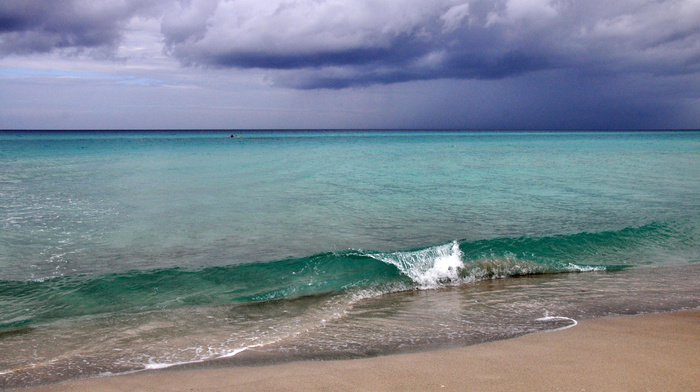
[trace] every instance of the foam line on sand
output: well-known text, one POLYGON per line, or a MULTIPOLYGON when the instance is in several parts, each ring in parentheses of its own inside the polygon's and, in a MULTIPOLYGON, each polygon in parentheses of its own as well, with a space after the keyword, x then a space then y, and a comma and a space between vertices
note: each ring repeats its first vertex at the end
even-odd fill
POLYGON ((700 309, 673 313, 583 320, 575 327, 548 333, 534 334, 508 340, 455 349, 356 360, 301 362, 259 367, 242 367, 153 371, 121 376, 83 380, 31 389, 35 392, 89 391, 94 392, 139 391, 417 391, 700 391, 700 309))

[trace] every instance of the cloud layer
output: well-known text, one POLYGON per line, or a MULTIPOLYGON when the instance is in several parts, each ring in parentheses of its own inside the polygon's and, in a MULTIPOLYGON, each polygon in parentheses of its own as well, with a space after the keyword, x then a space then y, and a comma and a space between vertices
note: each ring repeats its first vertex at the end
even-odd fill
POLYGON ((184 63, 229 67, 301 70, 293 73, 278 74, 274 79, 277 83, 299 88, 337 87, 441 78, 496 79, 544 69, 579 68, 588 72, 627 72, 631 71, 673 74, 698 71, 699 37, 700 4, 693 0, 660 2, 618 1, 611 5, 608 1, 572 1, 528 0, 475 1, 447 0, 397 2, 392 0, 319 1, 314 0, 252 2, 238 1, 194 0, 164 14, 162 29, 169 52, 184 63))
POLYGON ((185 65, 224 68, 252 68, 270 70, 270 79, 276 84, 300 89, 339 88, 417 80, 447 79, 500 79, 536 71, 566 69, 582 74, 611 74, 646 73, 659 76, 697 73, 700 69, 700 2, 692 0, 402 0, 93 0, 5 0, 0 5, 0 55, 62 51, 90 51, 107 54, 117 46, 134 18, 153 18, 159 21, 164 51, 185 65))
POLYGON ((88 49, 107 53, 119 43, 129 20, 138 16, 157 16, 159 7, 165 6, 164 2, 157 0, 124 0, 120 1, 100 0, 83 1, 73 0, 3 0, 0 4, 0 54, 20 54, 43 53, 59 50, 74 52, 88 49))

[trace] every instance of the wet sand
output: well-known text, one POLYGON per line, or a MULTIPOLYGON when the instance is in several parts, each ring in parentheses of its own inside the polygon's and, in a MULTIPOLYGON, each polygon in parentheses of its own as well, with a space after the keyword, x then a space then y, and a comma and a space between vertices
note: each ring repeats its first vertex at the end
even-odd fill
POLYGON ((164 370, 76 381, 25 390, 36 392, 90 391, 95 392, 130 391, 398 391, 700 391, 700 309, 663 314, 608 318, 581 321, 577 326, 565 330, 529 335, 513 339, 456 349, 355 360, 302 362, 256 367, 238 367, 215 369, 164 370))

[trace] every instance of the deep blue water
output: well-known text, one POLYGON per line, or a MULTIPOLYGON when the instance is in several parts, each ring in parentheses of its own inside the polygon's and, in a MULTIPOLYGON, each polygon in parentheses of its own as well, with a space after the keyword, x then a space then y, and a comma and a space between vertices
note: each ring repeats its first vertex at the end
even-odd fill
POLYGON ((0 132, 0 388, 225 358, 234 362, 363 356, 468 344, 565 326, 570 318, 675 310, 700 306, 700 224, 700 132, 465 132, 339 131, 35 132, 0 132))

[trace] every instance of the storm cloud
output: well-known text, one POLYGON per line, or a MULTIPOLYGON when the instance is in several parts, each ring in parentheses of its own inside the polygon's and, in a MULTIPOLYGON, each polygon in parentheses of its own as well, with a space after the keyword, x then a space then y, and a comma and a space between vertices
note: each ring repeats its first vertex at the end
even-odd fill
POLYGON ((579 1, 515 0, 487 1, 439 0, 429 1, 357 0, 353 1, 315 0, 246 2, 241 1, 193 0, 179 5, 164 15, 162 29, 169 52, 186 64, 202 64, 210 66, 294 70, 301 72, 278 74, 273 78, 277 83, 299 88, 338 87, 442 78, 495 79, 546 69, 570 68, 588 72, 647 72, 655 74, 679 74, 697 71, 700 60, 700 4, 692 0, 668 1, 579 1))
POLYGON ((598 129, 696 128, 700 126, 700 0, 116 0, 2 0, 0 8, 0 127, 151 128, 189 127, 196 128, 489 128, 598 129))
POLYGON ((253 68, 284 72, 271 72, 269 78, 276 84, 300 89, 337 88, 445 78, 472 79, 498 79, 541 70, 566 68, 585 73, 607 74, 637 72, 659 75, 677 75, 697 72, 700 64, 700 2, 693 0, 646 1, 556 0, 282 0, 125 0, 121 1, 33 0, 6 0, 0 6, 0 53, 25 53, 72 49, 108 49, 116 46, 131 18, 156 18, 159 22, 165 51, 186 66, 205 66, 223 68, 253 68))
POLYGON ((50 52, 56 50, 66 50, 72 52, 89 49, 108 51, 119 42, 130 19, 138 15, 149 16, 157 15, 157 9, 165 4, 157 0, 124 0, 120 1, 102 0, 81 1, 77 0, 3 0, 0 4, 0 54, 24 54, 50 52))

